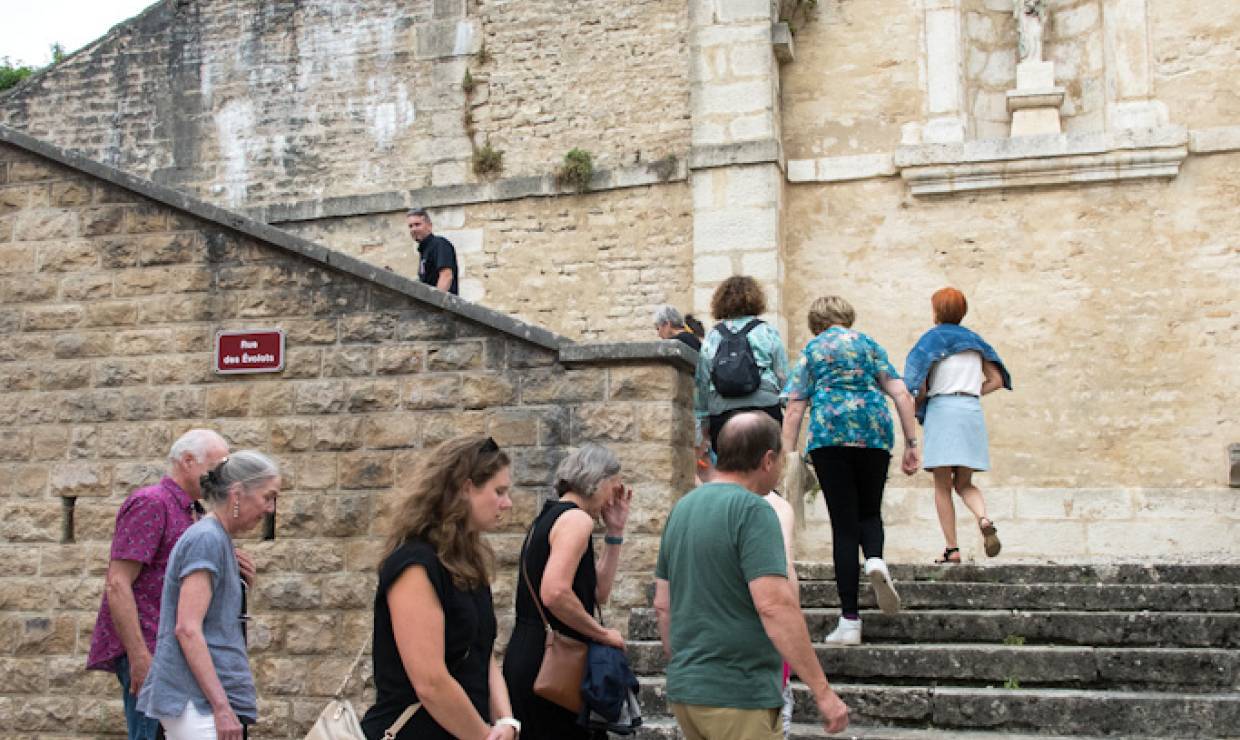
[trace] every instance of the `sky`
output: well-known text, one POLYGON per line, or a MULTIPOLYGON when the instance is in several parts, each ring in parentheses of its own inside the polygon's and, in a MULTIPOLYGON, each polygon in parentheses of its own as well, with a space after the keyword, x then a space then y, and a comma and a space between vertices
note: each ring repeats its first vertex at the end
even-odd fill
POLYGON ((112 26, 139 13, 158 0, 0 0, 0 58, 7 57, 11 62, 39 67, 51 61, 50 46, 58 41, 69 54, 105 34, 112 26))

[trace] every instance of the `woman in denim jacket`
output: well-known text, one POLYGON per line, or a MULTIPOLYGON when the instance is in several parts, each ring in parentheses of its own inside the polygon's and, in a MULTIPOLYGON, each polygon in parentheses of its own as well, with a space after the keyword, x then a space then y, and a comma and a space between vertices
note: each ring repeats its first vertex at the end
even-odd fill
POLYGON ((952 496, 953 487, 976 518, 984 540, 984 551, 989 558, 998 555, 1001 548, 995 525, 988 516, 982 492, 972 481, 973 472, 989 470, 988 439, 979 397, 1003 387, 1011 389, 1010 376, 996 352, 977 334, 959 325, 967 310, 967 302, 962 292, 950 287, 936 291, 931 300, 936 326, 924 334, 911 351, 906 362, 904 378, 918 402, 918 417, 925 427, 923 467, 934 475, 936 510, 947 545, 939 563, 960 563, 954 502, 952 496))

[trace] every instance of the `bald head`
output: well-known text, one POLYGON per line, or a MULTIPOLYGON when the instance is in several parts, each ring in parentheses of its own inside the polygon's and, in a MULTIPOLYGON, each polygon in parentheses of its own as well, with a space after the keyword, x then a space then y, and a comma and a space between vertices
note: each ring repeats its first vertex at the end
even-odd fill
POLYGON ((781 450, 781 426, 765 412, 750 411, 737 414, 728 419, 720 431, 716 451, 718 458, 716 466, 719 471, 744 474, 759 470, 767 454, 773 452, 777 458, 781 450))

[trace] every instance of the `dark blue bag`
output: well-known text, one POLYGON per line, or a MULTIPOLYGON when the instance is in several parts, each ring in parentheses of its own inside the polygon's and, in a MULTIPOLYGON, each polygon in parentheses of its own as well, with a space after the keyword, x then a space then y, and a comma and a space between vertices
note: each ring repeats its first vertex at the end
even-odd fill
POLYGON ((640 687, 624 652, 614 647, 591 643, 588 650, 586 674, 582 684, 582 695, 584 706, 577 723, 584 727, 622 735, 632 734, 643 724, 636 696, 640 687))

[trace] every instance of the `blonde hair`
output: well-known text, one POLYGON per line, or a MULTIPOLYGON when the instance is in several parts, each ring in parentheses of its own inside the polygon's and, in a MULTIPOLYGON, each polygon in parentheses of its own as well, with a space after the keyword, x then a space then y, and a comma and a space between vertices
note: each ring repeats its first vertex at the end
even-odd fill
POLYGON ((815 300, 809 310, 807 320, 811 332, 816 335, 834 325, 846 327, 851 327, 855 319, 855 310, 846 300, 838 296, 825 296, 815 300))
POLYGON ((428 453, 416 471, 413 489, 394 512, 392 530, 386 542, 380 565, 408 540, 418 538, 430 544, 457 587, 468 590, 489 584, 494 570, 494 552, 478 531, 469 526, 470 504, 463 487, 467 481, 476 486, 484 485, 510 463, 509 457, 488 436, 461 436, 444 442, 428 453))

